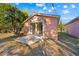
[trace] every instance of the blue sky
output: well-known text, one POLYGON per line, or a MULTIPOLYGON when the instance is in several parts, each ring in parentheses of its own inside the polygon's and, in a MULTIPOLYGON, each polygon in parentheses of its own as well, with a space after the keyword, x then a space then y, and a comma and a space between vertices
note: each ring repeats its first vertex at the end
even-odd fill
POLYGON ((60 15, 60 19, 65 25, 67 23, 76 17, 79 16, 79 3, 11 3, 11 5, 15 6, 21 10, 28 10, 30 14, 31 15, 33 11, 37 11, 39 13, 49 14, 56 15, 60 15))

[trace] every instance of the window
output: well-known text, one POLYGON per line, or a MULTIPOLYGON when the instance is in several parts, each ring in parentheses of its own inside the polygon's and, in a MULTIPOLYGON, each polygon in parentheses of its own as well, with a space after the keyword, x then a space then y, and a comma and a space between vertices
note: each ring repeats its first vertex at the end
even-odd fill
POLYGON ((42 22, 36 22, 34 23, 30 23, 30 32, 33 34, 38 35, 42 35, 43 33, 43 26, 42 22))

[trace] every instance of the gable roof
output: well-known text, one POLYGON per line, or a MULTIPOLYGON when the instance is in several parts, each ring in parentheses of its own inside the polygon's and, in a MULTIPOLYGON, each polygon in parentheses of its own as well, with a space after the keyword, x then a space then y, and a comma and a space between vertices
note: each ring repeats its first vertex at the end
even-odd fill
POLYGON ((79 20, 79 16, 75 18, 71 21, 64 25, 67 25, 76 21, 79 20))
MULTIPOLYGON (((33 17, 36 16, 44 16, 53 17, 57 17, 59 19, 60 17, 58 15, 54 15, 42 14, 37 14, 29 16, 25 21, 24 20, 22 24, 23 24, 33 17)), ((59 20, 58 20, 58 21, 59 21, 59 20)))

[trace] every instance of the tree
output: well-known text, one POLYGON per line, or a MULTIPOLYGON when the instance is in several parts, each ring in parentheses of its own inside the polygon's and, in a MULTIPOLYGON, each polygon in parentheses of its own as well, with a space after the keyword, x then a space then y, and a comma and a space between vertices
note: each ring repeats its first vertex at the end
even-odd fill
POLYGON ((16 34, 19 30, 20 32, 22 28, 22 22, 28 17, 28 13, 27 12, 23 12, 21 11, 17 8, 9 4, 0 4, 0 30, 5 30, 3 32, 8 31, 12 31, 16 34))
POLYGON ((60 21, 58 28, 60 32, 63 32, 64 30, 64 23, 63 25, 62 21, 60 21))

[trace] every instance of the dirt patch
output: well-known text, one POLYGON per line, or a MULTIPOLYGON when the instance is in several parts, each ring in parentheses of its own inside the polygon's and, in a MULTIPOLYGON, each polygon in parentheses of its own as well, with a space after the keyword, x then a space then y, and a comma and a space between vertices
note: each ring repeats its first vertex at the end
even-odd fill
POLYGON ((12 33, 0 33, 0 39, 4 39, 10 37, 10 36, 14 36, 14 34, 12 33))

